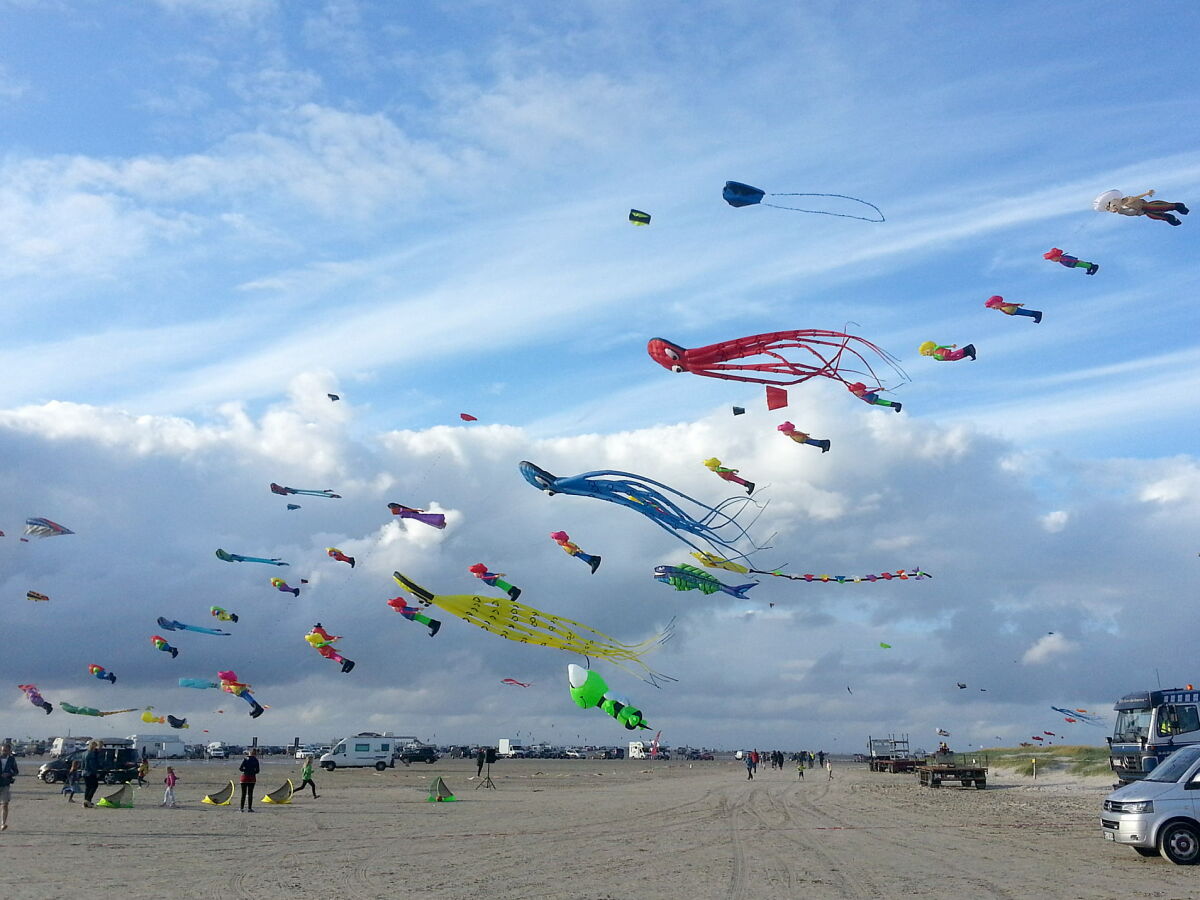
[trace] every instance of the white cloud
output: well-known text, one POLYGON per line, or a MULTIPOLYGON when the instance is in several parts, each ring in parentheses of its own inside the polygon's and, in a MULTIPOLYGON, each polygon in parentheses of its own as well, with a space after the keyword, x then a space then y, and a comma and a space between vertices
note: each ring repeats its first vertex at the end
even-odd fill
POLYGON ((1050 533, 1057 533, 1062 531, 1066 526, 1071 516, 1065 511, 1059 509, 1043 515, 1040 519, 1043 528, 1050 533))
POLYGON ((1046 635, 1038 639, 1025 653, 1022 658, 1022 662, 1027 665, 1035 665, 1045 663, 1065 655, 1078 649, 1079 645, 1056 633, 1046 635))

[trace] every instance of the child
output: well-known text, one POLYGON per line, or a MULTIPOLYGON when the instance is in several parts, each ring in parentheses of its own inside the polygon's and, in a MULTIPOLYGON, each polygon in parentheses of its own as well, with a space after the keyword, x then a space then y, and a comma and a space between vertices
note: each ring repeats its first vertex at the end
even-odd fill
POLYGON ((968 344, 959 349, 957 344, 945 345, 940 345, 932 341, 925 341, 918 348, 920 355, 932 357, 939 361, 957 361, 969 356, 974 361, 976 357, 976 350, 973 344, 968 344))
POLYGON ((847 389, 858 398, 869 404, 893 408, 898 414, 902 408, 902 403, 885 399, 880 397, 878 391, 868 391, 864 383, 860 382, 847 384, 847 389))
POLYGON ((601 556, 583 553, 575 543, 571 542, 567 533, 563 531, 550 532, 550 537, 569 555, 576 557, 589 566, 593 575, 601 562, 601 556))
POLYGON ((148 783, 145 777, 150 772, 150 765, 148 759, 143 758, 140 762, 137 768, 137 773, 138 785, 141 786, 148 783))
POLYGON ((80 782, 81 774, 79 760, 75 760, 70 763, 70 767, 66 777, 62 793, 67 796, 69 802, 74 803, 74 794, 80 792, 82 789, 80 782))
POLYGON ((721 465, 721 461, 715 457, 704 461, 703 464, 711 471, 724 480, 744 486, 746 489, 747 494, 752 494, 756 484, 746 480, 737 475, 739 470, 725 467, 721 465))
POLYGON ((1142 216, 1167 222, 1173 226, 1178 226, 1182 222, 1171 212, 1177 212, 1186 216, 1190 211, 1183 203, 1171 203, 1164 201, 1148 201, 1144 198, 1153 197, 1156 192, 1152 189, 1140 195, 1120 197, 1118 191, 1110 191, 1097 197, 1093 207, 1099 211, 1106 211, 1125 216, 1142 216))
POLYGON ((801 758, 797 765, 798 780, 803 780, 805 772, 805 768, 803 759, 801 758))
POLYGON ((1042 312, 1023 308, 1023 304, 1005 301, 1003 297, 998 295, 994 295, 985 302, 985 308, 996 309, 1010 316, 1014 315, 1032 317, 1035 324, 1041 323, 1042 312))
POLYGON ((784 434, 795 442, 812 445, 820 448, 823 453, 829 451, 831 444, 828 439, 819 440, 811 438, 808 434, 797 430, 793 423, 787 421, 777 426, 777 430, 784 434))
POLYGON ((178 808, 175 797, 174 788, 177 783, 178 778, 172 766, 168 766, 166 776, 164 780, 166 787, 163 800, 161 806, 169 808, 178 808))
POLYGON ((1053 248, 1042 256, 1046 259, 1058 263, 1069 268, 1085 268, 1087 276, 1094 275, 1098 270, 1098 265, 1093 263, 1087 262, 1066 254, 1060 248, 1053 248))
POLYGON ((315 783, 312 780, 314 756, 308 755, 305 759, 301 772, 302 782, 296 790, 300 793, 306 785, 311 788, 313 799, 317 799, 318 795, 316 791, 315 783))

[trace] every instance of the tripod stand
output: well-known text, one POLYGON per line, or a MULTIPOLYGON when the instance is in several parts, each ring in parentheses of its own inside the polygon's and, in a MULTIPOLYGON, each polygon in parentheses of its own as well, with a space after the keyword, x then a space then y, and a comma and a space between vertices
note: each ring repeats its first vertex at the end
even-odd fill
POLYGON ((477 790, 482 787, 489 788, 495 790, 497 789, 490 775, 491 763, 486 763, 486 777, 476 785, 475 788, 477 790))

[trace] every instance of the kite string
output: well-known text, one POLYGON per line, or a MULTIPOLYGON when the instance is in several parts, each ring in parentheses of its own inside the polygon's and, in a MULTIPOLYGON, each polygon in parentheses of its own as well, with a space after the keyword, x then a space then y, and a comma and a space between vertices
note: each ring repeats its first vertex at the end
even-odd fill
POLYGON ((793 196, 828 197, 845 199, 865 205, 875 210, 880 215, 878 219, 864 217, 821 210, 815 210, 783 206, 775 204, 761 204, 770 207, 802 212, 848 218, 875 223, 881 223, 886 221, 883 213, 878 207, 867 201, 845 195, 826 193, 773 193, 768 196, 793 196))

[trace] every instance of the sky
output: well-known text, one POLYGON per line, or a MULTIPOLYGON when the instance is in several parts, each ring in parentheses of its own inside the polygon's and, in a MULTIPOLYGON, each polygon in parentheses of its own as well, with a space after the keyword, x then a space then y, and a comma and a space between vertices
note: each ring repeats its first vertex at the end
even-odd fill
POLYGON ((439 594, 490 593, 466 568, 482 561, 522 588, 522 601, 633 643, 673 629, 646 663, 677 680, 657 688, 599 658, 590 661, 671 745, 865 750, 867 735, 909 733, 914 744, 1009 745, 1050 729, 1074 743, 1102 743, 1104 730, 1063 722, 1050 705, 1106 712, 1124 692, 1191 682, 1200 490, 1192 410, 1200 393, 1196 228, 1093 212, 1091 198, 1110 188, 1200 205, 1200 79, 1170 36, 1200 30, 1200 11, 1186 3, 1003 5, 776 3, 549 3, 214 0, 0 0, 0 526, 0 601, 7 639, 0 665, 0 735, 145 732, 134 714, 91 720, 33 709, 14 685, 35 682, 49 701, 188 716, 186 739, 279 742, 387 730, 440 742, 619 744, 636 735, 568 699, 565 666, 581 657, 503 641, 445 613, 436 637, 387 608, 399 570, 439 594), (767 578, 744 599, 673 590, 650 579, 654 565, 691 563, 683 544, 633 511, 592 499, 538 493, 517 474, 522 459, 564 476, 611 468, 650 477, 713 506, 734 491, 700 464, 714 455, 757 483, 750 521, 757 568, 856 576, 921 566, 933 579, 843 586, 767 578), (757 333, 810 328, 855 333, 896 356, 908 378, 887 383, 903 412, 864 405, 826 378, 792 388, 787 409, 768 412, 761 387, 664 371, 644 351, 655 335, 690 348, 757 333), (836 193, 870 200, 888 219, 882 224, 722 202, 726 179, 781 193, 836 193), (214 603, 240 614, 231 637, 170 634, 180 657, 153 652, 157 616, 209 626, 214 603), (270 709, 255 721, 236 698, 176 686, 232 667, 270 709), (358 666, 345 675, 302 640, 320 620, 358 666), (444 532, 392 519, 389 501, 446 512, 444 532), (977 361, 937 362, 916 353, 922 341, 976 345, 977 361), (594 576, 547 538, 559 528, 604 562, 594 576), (338 491, 290 512, 268 483, 338 491), (19 541, 27 516, 61 521, 75 535, 19 541), (993 293, 1044 312, 1041 324, 983 308, 993 293), (833 444, 829 453, 788 441, 775 430, 784 419, 833 444), (1100 264, 1094 277, 1043 260, 1051 246, 1100 264), (287 569, 219 562, 215 548, 288 560, 287 569), (275 575, 308 581, 296 599, 269 586, 275 575), (117 673, 113 686, 87 677, 89 662, 117 673), (330 545, 357 557, 354 570, 325 556, 330 545), (651 212, 650 227, 630 226, 629 208, 651 212))

